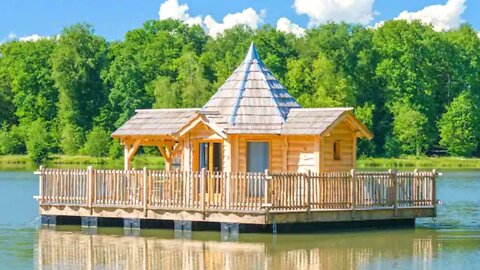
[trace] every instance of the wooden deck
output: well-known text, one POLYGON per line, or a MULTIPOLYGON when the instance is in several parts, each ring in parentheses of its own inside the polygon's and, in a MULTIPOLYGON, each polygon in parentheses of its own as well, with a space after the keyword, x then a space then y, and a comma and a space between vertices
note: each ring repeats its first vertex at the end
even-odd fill
POLYGON ((398 172, 394 171, 380 172, 358 172, 353 170, 347 173, 271 173, 267 171, 263 173, 194 172, 142 170, 96 170, 91 167, 85 170, 73 169, 46 169, 41 167, 36 173, 39 175, 39 194, 36 198, 39 202, 41 215, 66 216, 85 216, 115 218, 129 218, 220 222, 253 224, 380 220, 391 219, 413 219, 419 217, 434 217, 436 213, 436 172, 398 172))

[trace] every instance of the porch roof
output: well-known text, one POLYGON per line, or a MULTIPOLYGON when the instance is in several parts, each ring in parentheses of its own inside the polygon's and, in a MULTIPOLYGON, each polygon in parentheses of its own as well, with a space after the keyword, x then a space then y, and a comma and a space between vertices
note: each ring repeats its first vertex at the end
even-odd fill
POLYGON ((198 108, 193 108, 191 109, 160 109, 136 110, 136 114, 112 134, 112 137, 117 138, 128 136, 147 136, 170 135, 174 134, 188 122, 194 118, 200 109, 198 108))

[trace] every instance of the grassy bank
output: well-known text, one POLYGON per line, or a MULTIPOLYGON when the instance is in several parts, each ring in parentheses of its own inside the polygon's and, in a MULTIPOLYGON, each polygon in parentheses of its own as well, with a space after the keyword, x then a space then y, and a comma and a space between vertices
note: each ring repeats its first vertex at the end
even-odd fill
POLYGON ((471 158, 449 157, 408 157, 406 158, 360 158, 357 162, 357 168, 377 168, 381 169, 400 168, 400 169, 405 168, 432 169, 480 169, 480 158, 471 158))
MULTIPOLYGON (((114 169, 123 169, 123 159, 113 159, 105 157, 75 156, 53 155, 44 165, 48 167, 65 168, 85 168, 90 165, 94 166, 95 168, 114 169)), ((16 169, 31 170, 38 168, 38 165, 30 161, 30 159, 25 155, 0 155, 0 170, 12 170, 16 169)), ((140 168, 147 167, 150 169, 163 169, 164 166, 162 157, 156 156, 137 155, 132 161, 132 168, 140 168)))
MULTIPOLYGON (((422 169, 480 169, 480 158, 472 159, 452 157, 430 158, 432 157, 409 157, 407 158, 360 158, 357 162, 357 168, 362 169, 374 168, 383 169, 398 168, 411 169, 415 168, 422 169)), ((47 167, 68 168, 85 168, 90 165, 96 168, 115 169, 123 169, 123 159, 112 159, 104 157, 75 156, 55 155, 45 164, 47 167)), ((35 170, 39 166, 34 163, 25 155, 7 155, 5 156, 0 156, 0 170, 35 170)), ((164 166, 162 157, 156 156, 139 155, 134 157, 132 164, 132 168, 141 168, 146 167, 150 169, 163 169, 164 166)))

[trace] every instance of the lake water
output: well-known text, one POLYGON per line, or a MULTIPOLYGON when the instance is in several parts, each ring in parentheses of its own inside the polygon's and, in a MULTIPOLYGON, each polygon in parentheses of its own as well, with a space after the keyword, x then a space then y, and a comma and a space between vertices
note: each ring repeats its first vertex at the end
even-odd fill
POLYGON ((120 228, 99 228, 96 232, 84 231, 78 226, 59 226, 55 229, 39 228, 37 203, 32 197, 38 192, 37 177, 30 172, 0 172, 0 269, 286 269, 290 270, 299 269, 480 269, 480 171, 445 172, 438 182, 438 197, 443 203, 438 209, 437 219, 418 219, 415 229, 345 231, 341 232, 326 232, 314 234, 291 234, 274 236, 267 234, 240 234, 239 242, 222 242, 219 232, 193 232, 191 239, 177 239, 172 230, 141 230, 138 235, 128 235, 120 228))

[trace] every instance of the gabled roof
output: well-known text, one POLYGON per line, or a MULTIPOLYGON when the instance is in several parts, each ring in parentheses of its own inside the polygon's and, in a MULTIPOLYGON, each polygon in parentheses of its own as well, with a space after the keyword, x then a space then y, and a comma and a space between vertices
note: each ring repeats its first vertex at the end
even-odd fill
POLYGON ((224 117, 228 122, 228 133, 279 133, 286 119, 291 108, 301 108, 297 102, 287 91, 268 69, 261 60, 256 49, 254 44, 252 43, 246 56, 242 63, 202 108, 202 112, 215 111, 224 117))
POLYGON ((196 112, 200 110, 199 108, 194 108, 192 109, 162 109, 140 110, 136 110, 136 114, 112 134, 112 137, 117 138, 127 136, 141 136, 164 135, 173 135, 188 122, 196 116, 196 112))
POLYGON ((189 121, 176 132, 175 137, 180 138, 186 134, 201 123, 207 126, 221 137, 226 139, 227 137, 225 130, 225 125, 226 123, 219 114, 214 112, 206 114, 201 112, 197 112, 196 116, 189 121))
POLYGON ((369 139, 373 136, 369 130, 352 114, 353 108, 313 108, 311 109, 292 109, 289 114, 286 122, 282 129, 281 134, 290 135, 324 135, 336 126, 336 125, 346 119, 352 128, 353 129, 358 132, 358 137, 365 137, 369 139))

